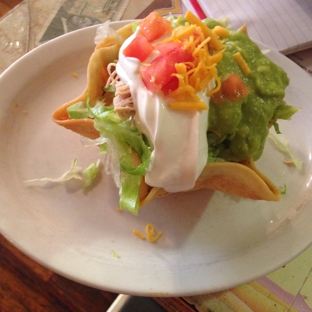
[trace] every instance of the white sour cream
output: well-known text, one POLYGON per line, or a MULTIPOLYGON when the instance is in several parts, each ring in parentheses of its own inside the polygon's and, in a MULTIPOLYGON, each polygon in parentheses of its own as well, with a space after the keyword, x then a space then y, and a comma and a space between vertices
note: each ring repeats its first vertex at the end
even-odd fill
MULTIPOLYGON (((138 129, 147 136, 152 145, 153 149, 150 164, 145 175, 145 180, 148 185, 156 187, 161 187, 170 192, 176 192, 188 190, 194 187, 196 181, 207 162, 208 156, 208 146, 206 134, 208 122, 208 110, 198 111, 182 111, 170 109, 167 104, 168 100, 164 98, 161 94, 156 94, 147 90, 141 78, 140 71, 141 63, 138 59, 124 56, 123 49, 135 38, 135 33, 123 43, 119 53, 119 60, 117 66, 117 72, 124 84, 129 84, 136 112, 135 119, 138 129)), ((208 105, 209 98, 203 92, 197 96, 208 105)))

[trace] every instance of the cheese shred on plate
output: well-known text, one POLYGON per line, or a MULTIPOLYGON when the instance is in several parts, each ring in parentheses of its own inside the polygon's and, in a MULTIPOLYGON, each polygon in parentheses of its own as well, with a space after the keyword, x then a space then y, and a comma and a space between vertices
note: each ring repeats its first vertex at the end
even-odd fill
POLYGON ((153 243, 157 242, 158 239, 162 236, 162 232, 161 231, 157 232, 152 224, 148 223, 145 228, 146 236, 146 237, 140 232, 138 230, 134 229, 133 232, 136 236, 143 240, 145 240, 147 237, 147 240, 153 243))
POLYGON ((145 238, 145 236, 140 232, 135 229, 134 228, 133 232, 138 238, 139 236, 139 238, 144 240, 145 238))
POLYGON ((156 231, 153 225, 151 224, 147 224, 146 226, 146 230, 147 238, 150 242, 154 243, 155 242, 162 236, 162 232, 156 232, 156 231))

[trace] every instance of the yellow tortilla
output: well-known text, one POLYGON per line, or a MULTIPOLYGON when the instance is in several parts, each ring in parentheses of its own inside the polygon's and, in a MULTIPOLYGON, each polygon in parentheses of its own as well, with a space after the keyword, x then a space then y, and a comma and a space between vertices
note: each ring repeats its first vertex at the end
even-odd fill
MULTIPOLYGON (((216 190, 246 198, 257 200, 278 201, 281 196, 279 189, 264 175, 256 168, 253 160, 248 160, 240 163, 224 162, 208 163, 205 167, 192 190, 207 189, 216 190)), ((102 96, 102 87, 105 85, 108 78, 107 65, 117 59, 120 47, 126 38, 132 34, 132 25, 130 24, 116 31, 120 37, 112 36, 108 37, 100 42, 96 47, 89 61, 87 73, 87 86, 84 92, 80 96, 69 102, 64 104, 55 111, 52 117, 55 122, 60 125, 75 132, 92 139, 99 137, 99 133, 94 127, 92 118, 73 120, 69 119, 67 112, 67 108, 78 101, 86 101, 88 94, 91 101, 102 96)), ((145 206, 151 199, 171 194, 160 188, 154 188, 147 185, 142 176, 140 187, 140 206, 145 206)), ((133 164, 138 165, 141 161, 137 153, 133 150, 133 164)))
MULTIPOLYGON (((278 201, 280 200, 281 194, 278 188, 263 174, 258 170, 252 160, 248 160, 240 163, 224 162, 207 163, 198 179, 197 180, 194 188, 187 192, 202 189, 208 189, 215 190, 234 195, 255 200, 278 201)), ((140 205, 144 206, 155 197, 162 197, 170 194, 170 193, 161 188, 153 188, 140 205)))

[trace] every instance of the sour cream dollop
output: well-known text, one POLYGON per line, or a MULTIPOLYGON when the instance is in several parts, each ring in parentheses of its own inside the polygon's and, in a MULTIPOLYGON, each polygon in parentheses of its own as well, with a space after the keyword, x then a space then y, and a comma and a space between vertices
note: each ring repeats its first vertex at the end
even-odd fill
MULTIPOLYGON (((140 71, 141 63, 138 59, 124 56, 123 51, 135 37, 136 32, 124 42, 119 52, 119 59, 116 70, 123 83, 128 84, 130 88, 135 110, 135 120, 138 128, 149 140, 153 148, 150 164, 145 175, 145 182, 150 186, 163 188, 169 192, 178 192, 188 190, 193 188, 197 179, 201 173, 207 162, 208 156, 208 144, 206 134, 208 123, 208 110, 196 111, 185 110, 187 111, 173 110, 168 105, 168 100, 160 93, 153 93, 147 90, 141 77, 140 71)), ((208 107, 209 99, 203 91, 198 96, 208 107)))

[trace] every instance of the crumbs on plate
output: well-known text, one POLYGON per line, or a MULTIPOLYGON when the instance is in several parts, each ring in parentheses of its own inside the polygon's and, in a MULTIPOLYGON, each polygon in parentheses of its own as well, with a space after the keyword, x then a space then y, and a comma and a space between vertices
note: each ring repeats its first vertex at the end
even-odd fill
POLYGON ((119 260, 120 257, 118 253, 116 253, 113 249, 112 251, 112 255, 114 258, 118 258, 119 260))

